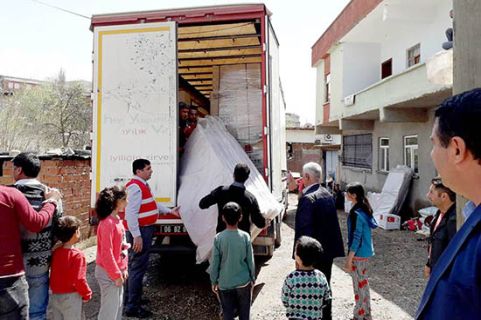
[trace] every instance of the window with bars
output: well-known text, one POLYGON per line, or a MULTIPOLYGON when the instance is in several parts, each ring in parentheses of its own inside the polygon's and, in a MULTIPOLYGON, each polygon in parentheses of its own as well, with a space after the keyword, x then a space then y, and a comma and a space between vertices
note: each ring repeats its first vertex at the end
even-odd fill
POLYGON ((381 137, 383 138, 379 138, 379 170, 382 171, 388 172, 389 170, 389 138, 387 138, 381 137))
POLYGON ((372 134, 362 134, 360 135, 351 135, 343 137, 343 142, 342 163, 344 166, 348 166, 361 168, 372 169, 372 134))

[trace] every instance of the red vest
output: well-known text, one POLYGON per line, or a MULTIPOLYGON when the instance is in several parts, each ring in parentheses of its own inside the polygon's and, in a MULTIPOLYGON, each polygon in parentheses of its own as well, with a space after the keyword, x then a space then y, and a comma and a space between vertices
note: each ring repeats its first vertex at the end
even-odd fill
MULTIPOLYGON (((140 188, 142 196, 142 200, 141 205, 139 209, 138 216, 139 227, 148 226, 153 224, 158 220, 159 213, 156 202, 151 193, 150 189, 147 185, 137 179, 133 179, 126 184, 126 190, 131 184, 136 184, 140 188)), ((126 229, 128 229, 127 222, 124 218, 124 213, 121 217, 124 221, 124 225, 126 229)))

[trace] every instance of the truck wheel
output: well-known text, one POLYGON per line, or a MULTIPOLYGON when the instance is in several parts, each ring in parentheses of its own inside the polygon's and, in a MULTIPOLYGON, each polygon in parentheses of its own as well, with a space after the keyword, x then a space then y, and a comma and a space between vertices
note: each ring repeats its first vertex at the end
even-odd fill
POLYGON ((277 248, 281 246, 282 238, 281 232, 281 228, 282 222, 279 215, 275 220, 275 247, 277 248))

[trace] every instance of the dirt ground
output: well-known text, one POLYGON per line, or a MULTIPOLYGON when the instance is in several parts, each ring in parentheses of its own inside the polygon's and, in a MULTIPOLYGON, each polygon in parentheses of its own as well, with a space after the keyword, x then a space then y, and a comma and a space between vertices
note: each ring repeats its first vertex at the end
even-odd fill
MULTIPOLYGON (((376 229, 373 236, 376 255, 370 262, 370 281, 373 318, 385 320, 394 319, 412 319, 426 283, 422 276, 422 269, 425 262, 426 251, 424 237, 408 231, 387 231, 376 229)), ((151 302, 147 307, 155 313, 152 319, 186 320, 184 319, 207 320, 218 319, 219 310, 216 299, 210 290, 210 283, 204 265, 195 265, 193 257, 173 257, 152 255, 144 290, 144 294, 151 302)), ((251 312, 252 319, 285 319, 283 307, 280 300, 280 293, 285 276, 295 267, 291 258, 294 233, 294 224, 297 196, 293 194, 290 198, 290 206, 282 227, 283 242, 271 259, 260 258, 256 260, 258 275, 251 312)), ((353 301, 352 284, 350 276, 341 269, 345 260, 341 258, 335 261, 332 278, 333 302, 333 319, 348 319, 352 317, 353 301)), ((94 292, 93 299, 85 307, 86 319, 95 319, 99 308, 99 288, 93 276, 95 264, 91 263, 88 268, 88 280, 94 292)), ((344 238, 346 238, 346 214, 339 211, 339 218, 344 238)), ((93 260, 95 252, 93 247, 87 254, 93 260)))

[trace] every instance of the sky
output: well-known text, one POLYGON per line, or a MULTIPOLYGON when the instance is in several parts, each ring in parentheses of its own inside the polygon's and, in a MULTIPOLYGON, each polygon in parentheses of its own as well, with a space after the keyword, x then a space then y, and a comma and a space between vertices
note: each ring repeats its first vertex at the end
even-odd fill
MULTIPOLYGON (((89 29, 90 19, 45 6, 43 3, 59 7, 90 18, 93 14, 161 9, 243 3, 257 3, 261 1, 233 0, 112 0, 0 0, 0 27, 2 39, 0 46, 0 75, 38 79, 42 80, 55 77, 61 68, 65 71, 67 80, 92 80, 92 56, 93 34, 89 29)), ((272 13, 271 20, 280 43, 280 72, 287 105, 287 112, 299 114, 302 123, 315 123, 315 69, 311 67, 311 47, 350 0, 300 0, 296 1, 278 0, 267 0, 263 2, 272 13)))

